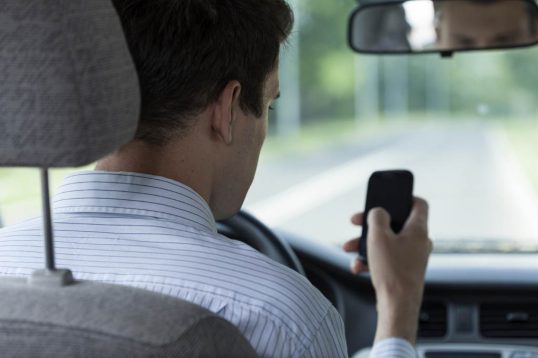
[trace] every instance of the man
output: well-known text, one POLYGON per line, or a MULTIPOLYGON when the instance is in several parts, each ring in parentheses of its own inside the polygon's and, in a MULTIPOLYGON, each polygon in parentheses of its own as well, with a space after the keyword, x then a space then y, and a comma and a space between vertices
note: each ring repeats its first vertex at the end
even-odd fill
POLYGON ((437 41, 439 49, 461 48, 485 48, 531 44, 538 41, 537 22, 538 15, 534 7, 524 1, 504 0, 469 0, 465 1, 447 1, 435 3, 437 41))
MULTIPOLYGON (((293 18, 289 7, 281 0, 115 0, 139 75, 142 94, 142 113, 135 139, 99 162, 95 171, 76 174, 67 178, 53 201, 58 266, 71 268, 77 278, 136 286, 185 299, 203 306, 235 324, 262 357, 342 357, 347 355, 343 322, 337 311, 304 277, 260 254, 246 245, 221 236, 216 232, 215 219, 227 218, 239 210, 253 178, 267 127, 267 116, 271 103, 279 96, 278 59, 280 46, 291 32, 293 18)), ((378 296, 379 322, 373 356, 412 356, 425 268, 431 245, 427 237, 427 208, 424 201, 417 199, 411 218, 400 236, 391 232, 387 213, 374 209, 369 217, 371 274, 378 296)), ((0 254, 7 258, 0 268, 2 274, 28 275, 42 264, 40 220, 34 220, 1 231, 0 236, 0 254)), ((357 241, 351 241, 345 249, 356 250, 357 241)), ((356 273, 366 268, 357 262, 353 268, 356 273)), ((352 219, 355 224, 362 224, 359 214, 352 219)))

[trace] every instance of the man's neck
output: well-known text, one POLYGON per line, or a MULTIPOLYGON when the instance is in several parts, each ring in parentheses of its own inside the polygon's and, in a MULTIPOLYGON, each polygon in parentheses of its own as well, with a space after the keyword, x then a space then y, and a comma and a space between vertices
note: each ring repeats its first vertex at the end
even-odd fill
POLYGON ((116 172, 128 172, 141 173, 159 176, 174 180, 188 186, 198 193, 206 202, 210 202, 212 185, 211 174, 211 165, 198 157, 201 153, 192 153, 192 145, 190 151, 185 150, 190 146, 180 144, 160 146, 152 146, 140 141, 132 141, 115 152, 99 161, 95 168, 96 170, 116 172))

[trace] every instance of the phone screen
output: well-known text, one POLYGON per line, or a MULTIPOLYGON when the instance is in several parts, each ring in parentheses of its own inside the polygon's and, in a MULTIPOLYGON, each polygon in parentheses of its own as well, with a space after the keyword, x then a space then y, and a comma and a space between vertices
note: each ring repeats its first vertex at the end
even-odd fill
POLYGON ((410 214, 413 202, 413 175, 410 171, 404 170, 395 170, 391 171, 381 171, 373 173, 369 180, 364 216, 365 220, 363 226, 363 230, 359 246, 359 256, 363 261, 367 262, 367 240, 368 228, 366 220, 369 210, 373 208, 380 207, 384 208, 391 216, 391 228, 396 233, 400 232, 410 214))

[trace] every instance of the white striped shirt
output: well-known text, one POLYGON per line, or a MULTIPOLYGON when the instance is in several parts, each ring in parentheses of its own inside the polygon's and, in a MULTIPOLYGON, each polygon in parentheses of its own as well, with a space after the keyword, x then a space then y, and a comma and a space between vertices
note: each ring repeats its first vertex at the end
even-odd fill
MULTIPOLYGON (((137 173, 95 172, 80 172, 66 178, 53 202, 56 257, 58 267, 71 269, 77 279, 99 281, 138 287, 173 296, 201 305, 235 324, 249 341, 261 357, 347 357, 343 322, 335 308, 303 276, 275 262, 243 243, 229 239, 217 233, 214 218, 206 202, 193 190, 173 180, 137 173)), ((35 219, 0 230, 0 274, 26 276, 43 265, 42 231, 40 219, 35 219)), ((392 347, 398 351, 410 351, 405 342, 387 340, 373 348, 381 351, 376 357, 394 357, 386 354, 392 347)))

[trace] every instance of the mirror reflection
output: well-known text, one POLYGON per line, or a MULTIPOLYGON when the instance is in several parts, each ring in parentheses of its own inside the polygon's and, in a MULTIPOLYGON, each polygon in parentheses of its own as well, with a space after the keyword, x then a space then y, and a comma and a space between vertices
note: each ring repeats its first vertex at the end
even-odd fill
POLYGON ((352 47, 359 52, 402 53, 429 52, 435 51, 444 52, 467 50, 502 48, 533 45, 538 42, 538 8, 534 2, 522 0, 409 0, 396 3, 370 6, 359 9, 352 18, 350 31, 352 47))

